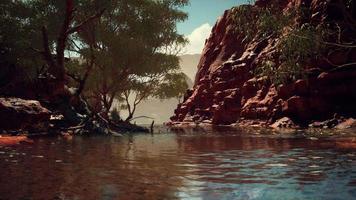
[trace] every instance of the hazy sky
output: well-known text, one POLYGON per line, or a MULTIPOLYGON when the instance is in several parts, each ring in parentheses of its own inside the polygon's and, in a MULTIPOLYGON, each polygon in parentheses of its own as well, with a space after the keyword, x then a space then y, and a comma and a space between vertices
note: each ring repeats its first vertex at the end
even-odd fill
POLYGON ((178 31, 186 36, 190 40, 190 44, 186 46, 185 54, 190 54, 201 53, 204 45, 205 40, 210 34, 211 28, 215 23, 218 17, 222 15, 225 10, 237 5, 247 2, 249 0, 190 0, 190 4, 184 8, 184 11, 188 12, 189 18, 183 23, 178 24, 178 31))

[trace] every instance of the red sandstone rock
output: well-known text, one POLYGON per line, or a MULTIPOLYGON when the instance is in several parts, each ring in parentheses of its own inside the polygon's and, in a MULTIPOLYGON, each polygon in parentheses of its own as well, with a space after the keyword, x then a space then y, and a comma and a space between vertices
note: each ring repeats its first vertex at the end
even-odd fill
POLYGON ((286 115, 291 116, 298 119, 299 120, 307 120, 307 119, 309 116, 309 109, 310 111, 309 100, 306 98, 305 98, 298 96, 293 96, 287 100, 283 106, 282 110, 286 115))
POLYGON ((334 127, 337 129, 345 129, 352 128, 356 128, 356 119, 350 118, 341 123, 334 127))
POLYGON ((276 129, 285 128, 296 128, 298 127, 291 119, 287 117, 284 117, 278 120, 269 127, 271 127, 276 129))
MULTIPOLYGON (((356 50, 346 53, 338 51, 331 55, 330 60, 311 58, 304 68, 308 74, 308 80, 298 80, 292 83, 275 86, 269 82, 267 77, 258 78, 254 76, 253 72, 265 60, 272 60, 279 64, 279 55, 276 46, 281 39, 275 37, 261 38, 256 34, 255 38, 248 42, 244 41, 245 36, 233 30, 233 9, 225 12, 215 25, 209 38, 206 42, 201 59, 198 66, 194 88, 185 96, 184 101, 176 110, 172 120, 176 122, 189 121, 200 122, 206 120, 215 124, 232 124, 238 121, 245 124, 273 124, 278 119, 276 126, 289 126, 285 116, 300 124, 305 125, 315 121, 324 121, 332 118, 335 113, 342 115, 356 117, 356 70, 354 66, 343 68, 335 68, 330 62, 340 63, 356 61, 356 50)), ((309 23, 316 24, 326 20, 339 20, 334 17, 343 15, 342 7, 330 6, 330 2, 321 0, 290 0, 286 1, 278 0, 281 12, 288 12, 293 8, 300 6, 309 6, 311 11, 309 23)), ((255 6, 250 6, 254 12, 258 7, 270 6, 272 0, 257 0, 255 6)), ((295 24, 300 22, 300 17, 296 16, 295 24)))

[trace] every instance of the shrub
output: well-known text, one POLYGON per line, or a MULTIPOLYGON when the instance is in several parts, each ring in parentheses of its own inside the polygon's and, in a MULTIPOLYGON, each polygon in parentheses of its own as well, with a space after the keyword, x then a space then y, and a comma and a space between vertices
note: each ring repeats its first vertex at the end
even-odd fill
POLYGON ((256 23, 258 15, 251 5, 240 5, 242 6, 234 7, 232 15, 232 19, 234 23, 234 31, 238 34, 244 35, 245 36, 244 41, 249 41, 253 39, 252 37, 254 36, 255 32, 256 23))
POLYGON ((271 7, 262 9, 256 20, 256 29, 259 30, 258 37, 266 38, 272 35, 276 38, 281 38, 277 44, 276 48, 279 56, 278 65, 274 62, 270 60, 263 61, 255 70, 255 75, 260 76, 267 76, 272 83, 276 84, 287 83, 298 79, 305 78, 306 74, 304 68, 305 64, 310 61, 310 58, 317 58, 322 55, 325 48, 323 44, 323 35, 326 29, 321 25, 317 28, 307 23, 300 26, 297 24, 293 24, 296 14, 303 18, 307 18, 308 10, 303 7, 297 10, 292 10, 287 14, 281 14, 276 7, 271 6, 271 7))
MULTIPOLYGON (((234 8, 233 13, 234 29, 236 32, 245 36, 245 41, 251 41, 256 34, 256 29, 258 31, 257 35, 264 37, 271 36, 269 35, 275 34, 280 35, 284 27, 288 25, 296 12, 291 12, 288 14, 281 14, 280 10, 278 7, 278 2, 274 3, 272 2, 270 7, 262 8, 254 7, 250 5, 242 5, 234 8)), ((251 0, 249 4, 254 4, 251 0)))
POLYGON ((279 58, 281 65, 276 72, 282 74, 283 82, 295 81, 295 80, 306 77, 306 73, 303 67, 309 62, 311 58, 316 59, 320 57, 323 53, 325 49, 325 45, 323 43, 322 32, 322 28, 315 28, 309 24, 305 24, 298 28, 292 29, 289 33, 282 37, 280 42, 277 47, 280 54, 279 58))
POLYGON ((114 123, 118 123, 122 122, 122 119, 121 119, 119 110, 117 108, 113 108, 115 109, 111 110, 110 115, 111 119, 114 123))

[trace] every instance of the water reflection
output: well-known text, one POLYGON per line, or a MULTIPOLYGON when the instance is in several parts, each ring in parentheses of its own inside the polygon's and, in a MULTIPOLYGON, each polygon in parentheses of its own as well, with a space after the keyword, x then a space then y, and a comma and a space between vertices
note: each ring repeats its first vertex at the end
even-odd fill
POLYGON ((267 135, 263 133, 251 134, 244 130, 214 130, 187 130, 176 133, 165 133, 154 135, 147 135, 141 134, 122 137, 75 137, 70 140, 59 138, 50 138, 34 139, 34 143, 8 147, 0 146, 0 167, 2 171, 0 175, 0 199, 352 199, 356 197, 356 151, 351 148, 338 148, 337 144, 341 140, 332 138, 308 139, 299 137, 267 135))

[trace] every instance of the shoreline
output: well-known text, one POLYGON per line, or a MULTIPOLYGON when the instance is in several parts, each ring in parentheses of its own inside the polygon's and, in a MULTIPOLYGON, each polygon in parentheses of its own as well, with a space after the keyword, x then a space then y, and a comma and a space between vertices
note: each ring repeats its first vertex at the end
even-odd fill
POLYGON ((330 120, 319 122, 315 122, 311 123, 307 126, 299 126, 294 124, 290 126, 282 126, 284 125, 277 126, 279 122, 278 121, 272 124, 267 123, 266 121, 258 120, 244 120, 228 125, 215 124, 204 122, 169 122, 164 124, 171 128, 193 128, 197 127, 202 128, 226 128, 237 129, 241 128, 256 129, 262 129, 274 131, 281 131, 285 130, 294 131, 319 130, 332 131, 336 131, 355 130, 356 134, 356 119, 350 118, 345 119, 331 127, 325 126, 320 125, 327 124, 330 120))

